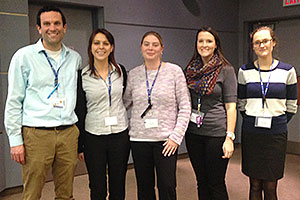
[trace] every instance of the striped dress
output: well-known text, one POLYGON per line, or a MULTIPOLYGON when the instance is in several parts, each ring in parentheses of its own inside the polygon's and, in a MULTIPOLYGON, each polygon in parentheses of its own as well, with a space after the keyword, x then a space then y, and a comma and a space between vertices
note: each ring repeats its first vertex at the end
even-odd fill
POLYGON ((269 88, 266 97, 264 109, 262 109, 262 94, 259 71, 255 66, 253 62, 242 66, 239 71, 238 76, 238 107, 243 117, 242 130, 242 172, 253 178, 271 180, 276 180, 282 177, 284 168, 285 154, 287 139, 287 123, 296 112, 297 110, 297 82, 295 69, 290 65, 279 61, 277 65, 271 70, 261 70, 261 77, 265 89, 269 79, 269 88), (257 116, 272 117, 271 128, 265 128, 255 127, 255 120, 257 116))

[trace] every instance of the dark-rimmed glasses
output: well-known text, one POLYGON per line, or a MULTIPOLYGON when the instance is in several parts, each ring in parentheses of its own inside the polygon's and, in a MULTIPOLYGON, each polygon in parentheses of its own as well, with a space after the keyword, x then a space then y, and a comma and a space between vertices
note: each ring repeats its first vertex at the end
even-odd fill
POLYGON ((254 41, 253 44, 255 47, 258 47, 262 45, 260 44, 267 45, 274 39, 265 39, 261 41, 254 41))

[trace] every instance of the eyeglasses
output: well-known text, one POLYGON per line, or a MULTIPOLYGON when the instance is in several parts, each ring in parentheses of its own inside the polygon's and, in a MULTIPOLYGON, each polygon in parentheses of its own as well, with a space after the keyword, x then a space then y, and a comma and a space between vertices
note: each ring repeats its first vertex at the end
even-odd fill
POLYGON ((262 45, 260 44, 267 45, 274 39, 265 39, 262 41, 257 41, 253 42, 253 45, 256 47, 258 47, 262 45))

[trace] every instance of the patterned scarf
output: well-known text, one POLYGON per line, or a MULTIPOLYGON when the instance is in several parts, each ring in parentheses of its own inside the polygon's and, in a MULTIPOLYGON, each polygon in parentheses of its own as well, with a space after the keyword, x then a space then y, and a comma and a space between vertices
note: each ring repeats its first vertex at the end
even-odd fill
POLYGON ((193 90, 198 94, 201 96, 207 95, 211 94, 216 84, 217 79, 222 66, 222 62, 217 54, 215 54, 206 65, 203 66, 201 59, 199 57, 193 60, 189 65, 186 70, 187 83, 189 88, 193 90))

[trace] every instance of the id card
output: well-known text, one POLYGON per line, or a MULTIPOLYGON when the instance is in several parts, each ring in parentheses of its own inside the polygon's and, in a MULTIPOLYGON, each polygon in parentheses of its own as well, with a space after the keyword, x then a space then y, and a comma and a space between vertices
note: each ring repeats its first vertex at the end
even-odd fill
POLYGON ((269 128, 269 129, 271 128, 272 118, 273 117, 265 117, 257 116, 255 120, 255 127, 265 128, 269 128))
POLYGON ((145 128, 154 128, 158 127, 158 119, 145 119, 144 123, 145 121, 145 128))
POLYGON ((55 97, 55 99, 54 97, 52 101, 53 103, 53 107, 58 108, 65 108, 66 104, 66 99, 64 96, 63 98, 59 97, 55 97))
POLYGON ((197 112, 198 111, 192 110, 192 115, 191 113, 190 121, 196 124, 198 125, 196 126, 200 127, 202 124, 204 117, 205 114, 202 112, 200 112, 200 116, 197 112))
POLYGON ((113 117, 105 117, 105 126, 109 126, 116 125, 118 124, 117 117, 115 116, 111 116, 113 117))

